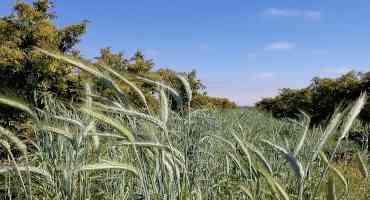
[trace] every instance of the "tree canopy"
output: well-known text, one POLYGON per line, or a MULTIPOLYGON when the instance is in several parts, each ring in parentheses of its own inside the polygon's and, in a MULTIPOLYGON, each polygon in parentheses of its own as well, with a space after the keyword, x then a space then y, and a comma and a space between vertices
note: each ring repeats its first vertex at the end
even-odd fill
MULTIPOLYGON (((369 95, 370 81, 369 83, 370 73, 358 73, 354 71, 351 71, 337 78, 322 78, 316 77, 312 79, 311 83, 308 87, 301 89, 282 89, 277 97, 270 98, 266 98, 255 104, 258 108, 272 112, 273 115, 277 117, 284 117, 297 118, 302 110, 303 111, 311 115, 314 123, 318 123, 324 120, 334 112, 337 107, 341 105, 344 106, 356 99, 362 92, 367 92, 369 95)), ((368 102, 364 109, 360 114, 360 118, 366 121, 370 121, 370 105, 368 102)))
POLYGON ((60 28, 56 26, 54 20, 56 15, 52 12, 53 4, 47 0, 35 1, 32 5, 19 0, 14 7, 12 15, 0 18, 0 77, 2 81, 0 83, 0 88, 9 90, 16 93, 16 95, 23 96, 28 101, 33 101, 35 93, 49 93, 61 97, 68 97, 77 95, 78 91, 78 79, 71 66, 58 60, 50 58, 33 51, 34 46, 50 50, 57 51, 67 54, 78 54, 78 50, 73 47, 80 41, 82 35, 85 33, 87 22, 83 22, 60 28))

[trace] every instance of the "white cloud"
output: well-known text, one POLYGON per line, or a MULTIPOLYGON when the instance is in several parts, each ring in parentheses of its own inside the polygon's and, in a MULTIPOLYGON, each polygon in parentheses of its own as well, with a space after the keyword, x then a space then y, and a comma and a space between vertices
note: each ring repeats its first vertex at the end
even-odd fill
POLYGON ((263 14, 269 16, 289 17, 299 17, 311 20, 320 20, 321 16, 321 14, 319 11, 311 10, 307 10, 289 9, 283 9, 273 8, 269 8, 264 11, 263 14))
POLYGON ((296 45, 294 43, 283 41, 279 41, 271 43, 266 46, 265 47, 264 49, 269 51, 272 50, 289 50, 295 48, 296 45))

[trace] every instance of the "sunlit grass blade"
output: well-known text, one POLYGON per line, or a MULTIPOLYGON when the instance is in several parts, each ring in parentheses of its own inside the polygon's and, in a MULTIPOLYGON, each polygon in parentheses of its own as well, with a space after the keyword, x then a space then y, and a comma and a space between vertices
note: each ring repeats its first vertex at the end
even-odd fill
POLYGON ((70 118, 62 116, 53 116, 53 118, 63 121, 76 125, 81 128, 85 127, 84 126, 81 122, 75 119, 70 118))
MULTIPOLYGON (((17 170, 19 170, 21 172, 26 172, 26 173, 30 172, 32 173, 41 175, 49 181, 52 182, 52 177, 49 173, 49 172, 43 169, 37 167, 29 166, 17 166, 17 170)), ((5 173, 9 173, 14 170, 15 170, 15 167, 6 165, 0 165, 0 174, 5 173)))
POLYGON ((349 112, 345 122, 342 129, 341 130, 341 135, 339 139, 340 140, 345 139, 343 138, 347 137, 347 133, 348 133, 354 121, 360 113, 364 106, 367 100, 367 96, 366 93, 362 93, 358 99, 357 99, 349 112))
POLYGON ((338 177, 341 182, 345 187, 345 191, 347 194, 348 190, 348 183, 346 179, 342 173, 336 168, 331 164, 329 162, 324 152, 320 152, 320 156, 322 160, 323 162, 324 160, 324 163, 328 165, 329 169, 333 172, 336 177, 338 177))
POLYGON ((357 152, 355 156, 356 162, 357 165, 360 171, 363 178, 367 178, 369 174, 368 172, 367 165, 365 163, 364 158, 363 160, 362 156, 360 152, 357 152))
POLYGON ((0 126, 0 136, 3 136, 8 139, 8 141, 14 144, 18 150, 24 154, 25 156, 27 153, 27 147, 22 140, 19 139, 15 134, 8 130, 3 127, 0 126))
POLYGON ((240 185, 239 187, 241 192, 247 196, 249 198, 247 199, 254 200, 253 196, 249 189, 244 185, 240 185))
POLYGON ((0 104, 6 105, 10 107, 18 109, 27 113, 32 117, 37 120, 38 118, 36 113, 25 103, 19 100, 13 99, 9 97, 7 97, 0 95, 0 104))
POLYGON ((192 99, 192 90, 190 85, 187 79, 181 75, 177 75, 177 78, 180 80, 184 87, 186 94, 186 96, 188 104, 190 104, 190 103, 192 99))
POLYGON ((168 94, 170 94, 175 98, 176 102, 180 105, 182 104, 182 100, 181 97, 177 91, 171 87, 160 82, 151 80, 143 77, 137 76, 138 79, 144 81, 144 82, 152 84, 156 86, 164 89, 170 93, 168 94))
POLYGON ((271 165, 269 163, 261 151, 257 149, 254 145, 247 143, 245 143, 246 147, 254 153, 257 157, 263 164, 266 169, 267 169, 270 174, 272 174, 273 173, 271 165))
POLYGON ((149 147, 147 148, 153 147, 158 148, 169 149, 171 148, 167 145, 160 144, 156 143, 146 142, 121 142, 117 144, 120 145, 129 146, 134 145, 140 147, 149 147))
POLYGON ((248 163, 249 166, 248 166, 250 170, 252 167, 252 163, 251 156, 247 148, 246 147, 237 135, 232 131, 233 132, 231 132, 234 138, 238 143, 242 150, 245 155, 246 155, 248 163))
POLYGON ((142 102, 143 102, 146 109, 149 110, 148 104, 146 100, 146 98, 142 91, 133 83, 127 79, 122 75, 116 71, 109 67, 105 65, 98 65, 100 66, 105 70, 111 73, 121 81, 123 82, 133 89, 139 96, 142 102))
POLYGON ((104 133, 99 132, 95 132, 95 130, 92 134, 90 131, 87 135, 87 136, 96 137, 94 136, 98 137, 107 138, 111 138, 115 140, 119 139, 123 140, 128 138, 126 137, 124 137, 119 135, 108 133, 102 132, 104 133))
POLYGON ((64 137, 70 140, 74 139, 73 138, 73 135, 72 135, 68 132, 65 130, 59 128, 53 127, 47 125, 43 125, 41 128, 41 130, 47 131, 47 132, 59 135, 64 137))
POLYGON ((95 102, 94 105, 95 106, 99 108, 103 108, 104 112, 105 111, 116 113, 119 113, 127 115, 132 116, 139 118, 144 119, 156 125, 162 129, 165 130, 166 128, 165 124, 160 120, 157 118, 147 114, 134 110, 129 110, 122 107, 107 106, 100 103, 95 102))
POLYGON ((104 162, 89 164, 82 166, 77 169, 77 171, 88 171, 107 170, 111 170, 115 169, 116 170, 120 170, 129 171, 136 175, 138 175, 138 170, 133 166, 129 164, 119 162, 105 161, 104 162))
POLYGON ((108 79, 105 75, 98 70, 81 62, 74 59, 68 57, 59 53, 55 53, 36 47, 34 49, 39 52, 54 58, 57 59, 62 60, 75 66, 99 78, 108 79))
POLYGON ((268 173, 263 169, 257 169, 265 178, 270 186, 275 197, 280 197, 285 200, 289 200, 289 196, 288 194, 282 186, 268 173))
POLYGON ((312 160, 316 159, 317 156, 321 151, 327 141, 331 135, 333 135, 338 126, 343 114, 341 113, 336 113, 332 119, 331 118, 330 122, 326 128, 323 135, 320 140, 320 142, 317 147, 316 149, 313 157, 312 160))
POLYGON ((231 158, 241 171, 242 173, 245 178, 248 178, 248 174, 244 167, 240 162, 238 158, 233 154, 232 153, 228 153, 228 156, 231 158))
POLYGON ((119 93, 123 95, 125 95, 124 94, 121 89, 111 78, 104 74, 94 67, 88 65, 76 60, 77 59, 70 58, 66 56, 59 53, 55 53, 42 49, 35 47, 34 49, 39 52, 54 58, 57 59, 62 60, 84 71, 85 71, 98 78, 100 78, 110 83, 115 90, 119 93))
POLYGON ((269 141, 265 140, 262 140, 262 141, 270 146, 275 150, 280 153, 283 154, 286 159, 290 165, 290 166, 295 173, 297 177, 299 177, 301 180, 305 175, 304 170, 302 165, 300 161, 294 156, 294 153, 290 152, 289 152, 285 149, 284 148, 274 144, 269 141))
POLYGON ((330 176, 328 181, 327 184, 327 200, 337 200, 335 185, 334 177, 332 176, 330 176))
POLYGON ((166 124, 168 120, 169 111, 168 100, 166 95, 162 87, 160 90, 160 117, 163 123, 166 124))
POLYGON ((11 150, 10 144, 7 141, 3 140, 0 139, 0 146, 1 146, 6 149, 6 150, 10 157, 13 163, 15 170, 16 171, 19 178, 21 182, 23 190, 26 192, 27 190, 25 186, 25 184, 17 163, 11 150))
POLYGON ((294 156, 297 156, 299 152, 303 146, 305 139, 306 139, 310 124, 310 118, 305 112, 301 112, 305 118, 306 123, 304 131, 294 151, 294 156))
POLYGON ((108 116, 89 109, 85 107, 84 107, 80 109, 82 110, 81 111, 86 114, 103 122, 111 126, 117 130, 123 135, 126 136, 129 141, 133 142, 135 139, 132 133, 125 127, 119 121, 115 120, 108 116))

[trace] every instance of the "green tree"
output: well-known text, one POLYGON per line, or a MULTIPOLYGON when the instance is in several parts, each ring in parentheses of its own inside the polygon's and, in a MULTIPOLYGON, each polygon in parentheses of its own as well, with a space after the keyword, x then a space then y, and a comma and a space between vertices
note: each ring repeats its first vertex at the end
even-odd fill
POLYGON ((192 71, 186 74, 187 78, 193 93, 192 95, 194 96, 201 95, 206 95, 205 88, 206 90, 206 86, 202 83, 200 79, 198 79, 196 70, 192 70, 192 71))
POLYGON ((123 73, 127 72, 129 63, 129 60, 124 57, 123 53, 119 52, 119 53, 113 53, 110 47, 105 47, 107 48, 102 48, 100 51, 100 56, 96 57, 96 63, 99 64, 106 65, 110 67, 118 72, 123 73))
POLYGON ((58 28, 54 22, 55 14, 51 11, 53 4, 47 0, 38 0, 32 4, 28 4, 19 0, 14 7, 13 12, 10 16, 0 18, 0 79, 1 77, 0 87, 13 91, 16 95, 25 97, 29 101, 34 101, 34 93, 48 93, 55 96, 66 97, 75 96, 78 92, 78 78, 72 67, 62 62, 33 51, 34 46, 54 51, 59 51, 68 54, 78 54, 78 51, 73 47, 79 42, 81 35, 86 31, 86 22, 69 26, 62 28, 58 28))
MULTIPOLYGON (((33 47, 37 47, 53 51, 57 51, 71 55, 78 55, 78 50, 74 48, 79 41, 86 29, 86 22, 84 22, 60 28, 56 26, 54 21, 55 15, 52 10, 54 5, 47 0, 39 0, 29 4, 19 0, 15 5, 12 14, 0 18, 0 94, 12 95, 23 98, 28 102, 34 106, 41 107, 44 105, 43 96, 50 96, 57 97, 64 100, 72 100, 77 98, 81 88, 80 77, 73 67, 63 62, 35 52, 33 47)), ((15 128, 23 127, 13 123, 21 123, 28 118, 20 112, 1 105, 0 123, 5 126, 15 128)))
POLYGON ((359 77, 357 73, 352 71, 345 74, 340 77, 335 79, 327 78, 314 78, 312 82, 310 87, 312 91, 312 97, 313 107, 312 105, 313 112, 312 116, 314 122, 319 122, 325 119, 329 116, 334 112, 335 108, 342 104, 346 105, 356 99, 360 95, 361 91, 360 85, 360 81, 359 77))
POLYGON ((309 88, 301 89, 293 89, 285 88, 280 90, 279 96, 272 98, 266 98, 257 103, 256 106, 264 110, 271 111, 274 116, 280 118, 284 117, 295 118, 299 117, 300 111, 303 111, 310 114, 312 113, 312 93, 309 88))
MULTIPOLYGON (((360 94, 361 92, 365 92, 369 93, 370 73, 358 73, 351 71, 337 78, 321 78, 315 77, 307 88, 297 90, 289 89, 283 89, 278 96, 271 98, 266 98, 257 103, 256 106, 264 110, 270 111, 276 117, 288 117, 293 118, 299 115, 299 109, 311 115, 313 123, 319 123, 328 118, 335 110, 339 106, 345 106, 356 99, 360 94)), ((361 113, 360 117, 364 120, 370 121, 370 106, 368 102, 364 109, 361 113)))
POLYGON ((130 60, 130 62, 127 68, 127 71, 134 74, 143 74, 148 72, 154 67, 154 63, 153 60, 150 59, 150 60, 145 59, 144 55, 141 51, 137 51, 134 55, 130 60))

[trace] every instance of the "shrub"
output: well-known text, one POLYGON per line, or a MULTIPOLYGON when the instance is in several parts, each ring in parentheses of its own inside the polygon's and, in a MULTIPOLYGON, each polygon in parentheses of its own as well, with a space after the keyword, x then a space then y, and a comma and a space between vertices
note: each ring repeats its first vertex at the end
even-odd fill
MULTIPOLYGON (((266 98, 256 103, 257 107, 263 110, 271 112, 274 116, 280 118, 284 117, 295 118, 303 111, 311 115, 313 124, 318 124, 324 120, 328 120, 328 116, 335 111, 338 106, 346 106, 356 98, 362 91, 369 93, 369 81, 370 73, 356 73, 352 71, 337 78, 314 78, 308 87, 301 89, 282 89, 277 97, 266 98)), ((360 119, 366 121, 370 121, 370 106, 368 102, 360 115, 360 119)))

